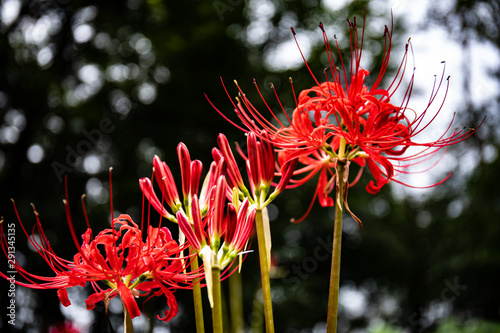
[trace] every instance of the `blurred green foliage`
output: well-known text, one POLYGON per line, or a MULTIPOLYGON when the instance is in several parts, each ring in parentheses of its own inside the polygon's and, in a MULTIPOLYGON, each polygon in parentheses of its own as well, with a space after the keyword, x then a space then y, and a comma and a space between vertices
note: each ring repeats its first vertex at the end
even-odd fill
MULTIPOLYGON (((318 23, 323 22, 331 38, 337 33, 344 57, 350 57, 346 18, 366 16, 368 28, 364 46, 370 71, 376 73, 381 61, 384 25, 391 25, 391 8, 382 1, 351 1, 341 5, 317 0, 291 1, 286 0, 156 1, 16 1, 2 1, 0 47, 0 214, 8 223, 15 219, 9 198, 15 198, 23 221, 31 227, 35 222, 29 203, 34 201, 55 252, 70 259, 74 252, 61 201, 64 196, 63 174, 68 175, 70 201, 77 233, 84 233, 85 225, 79 198, 85 192, 92 227, 97 230, 110 225, 108 167, 112 167, 114 210, 132 215, 135 221, 141 221, 141 196, 137 179, 151 175, 152 155, 157 154, 171 165, 175 176, 179 174, 175 147, 180 140, 187 144, 193 157, 208 165, 218 132, 224 132, 231 141, 244 142, 244 135, 212 110, 205 96, 233 120, 232 107, 219 81, 222 77, 232 98, 238 93, 231 80, 235 79, 261 111, 264 106, 252 84, 253 77, 273 109, 279 109, 268 83, 273 82, 284 105, 292 108, 294 104, 287 77, 292 77, 296 92, 315 84, 302 63, 273 57, 286 43, 293 43, 289 27, 293 25, 314 73, 320 78, 327 61, 318 23)), ((341 303, 339 326, 341 332, 401 332, 395 326, 406 332, 499 332, 500 298, 498 283, 500 276, 500 161, 498 157, 498 97, 483 104, 473 103, 472 87, 467 87, 462 110, 456 110, 461 124, 478 124, 485 114, 489 117, 474 137, 449 151, 459 165, 473 158, 474 171, 468 175, 458 173, 434 190, 429 198, 408 197, 389 187, 372 197, 363 188, 371 177, 366 173, 359 185, 349 191, 349 206, 364 222, 363 232, 349 216, 345 216, 341 303), (373 326, 373 321, 387 324, 373 326)), ((308 208, 314 191, 314 184, 284 193, 272 208, 273 249, 276 265, 272 282, 277 332, 318 332, 324 327, 333 211, 316 205, 306 221, 293 226, 289 218, 301 216, 308 208)), ((498 2, 492 0, 450 2, 450 6, 431 5, 422 29, 437 26, 448 29, 451 37, 462 44, 465 51, 480 42, 490 43, 498 53, 500 26, 498 2)), ((55 291, 30 292, 19 288, 18 298, 25 320, 13 328, 1 317, 1 331, 46 332, 51 325, 64 319, 55 291)), ((249 254, 243 269, 246 326, 258 331, 263 321, 258 295, 259 279, 256 253, 249 254)), ((173 332, 194 332, 191 296, 188 291, 176 291, 182 311, 167 327, 173 332)), ((44 275, 51 273, 29 248, 19 228, 15 247, 27 270, 44 275)), ((394 11, 394 47, 401 47, 407 40, 406 19, 394 11)), ((93 312, 92 332, 107 330, 102 305, 93 312)), ((155 320, 153 312, 148 330, 165 325, 155 320)), ((146 304, 146 309, 163 306, 160 299, 146 304)), ((120 324, 120 313, 111 313, 112 324, 120 324)), ((471 73, 470 59, 465 60, 464 71, 471 73)), ((388 78, 400 63, 394 62, 387 73, 388 78)), ((5 307, 9 299, 2 292, 1 305, 5 307)), ((5 269, 6 260, 1 260, 0 269, 5 269)))
MULTIPOLYGON (((470 320, 465 323, 460 323, 456 318, 450 318, 443 321, 439 326, 433 333, 497 333, 500 329, 500 324, 486 321, 474 320, 470 320)), ((397 328, 384 324, 379 324, 371 326, 368 330, 369 333, 400 333, 404 332, 404 330, 397 328)))

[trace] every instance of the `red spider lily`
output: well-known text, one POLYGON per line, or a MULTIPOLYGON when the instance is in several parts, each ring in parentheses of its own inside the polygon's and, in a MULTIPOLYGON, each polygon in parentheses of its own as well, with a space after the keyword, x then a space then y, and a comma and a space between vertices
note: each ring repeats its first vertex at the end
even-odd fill
MULTIPOLYGON (((366 188, 369 193, 375 194, 386 184, 392 180, 410 186, 395 179, 398 174, 408 173, 407 168, 430 159, 442 149, 462 141, 475 133, 474 129, 455 131, 447 134, 453 123, 453 118, 445 132, 435 140, 427 142, 416 142, 415 137, 427 129, 441 111, 448 89, 448 80, 444 78, 444 70, 441 79, 435 82, 427 107, 419 114, 407 106, 415 80, 412 73, 402 101, 395 105, 391 100, 397 90, 401 89, 412 44, 408 42, 402 61, 394 78, 387 88, 380 87, 388 66, 391 50, 392 29, 386 27, 384 32, 385 44, 381 68, 371 87, 365 86, 365 79, 370 73, 361 67, 361 60, 364 29, 359 37, 356 21, 348 20, 351 43, 351 56, 350 63, 345 62, 339 50, 337 60, 322 24, 319 25, 322 31, 330 67, 325 73, 326 82, 320 83, 314 75, 303 55, 304 61, 316 85, 300 92, 291 118, 286 112, 276 94, 280 106, 289 121, 289 125, 284 125, 264 100, 264 103, 278 125, 272 123, 259 113, 239 87, 239 96, 233 106, 244 127, 235 125, 244 131, 254 133, 258 137, 275 145, 280 152, 280 161, 298 158, 303 167, 296 170, 294 174, 303 177, 291 181, 290 186, 297 186, 307 182, 315 173, 320 173, 316 194, 319 198, 322 206, 333 206, 333 200, 328 196, 336 182, 334 168, 340 159, 344 164, 354 160, 362 169, 367 165, 374 179, 370 181, 366 188), (444 84, 445 91, 444 98, 433 115, 429 116, 430 108, 444 84)), ((360 177, 360 172, 350 185, 354 185, 360 177)), ((436 186, 448 178, 451 174, 445 178, 432 186, 436 186)), ((292 27, 292 32, 301 53, 295 34, 292 27)))
POLYGON ((249 198, 250 202, 258 205, 264 207, 277 197, 277 195, 282 192, 289 182, 292 176, 298 161, 296 158, 287 160, 282 163, 281 167, 277 166, 275 152, 273 145, 271 144, 266 132, 260 133, 261 140, 259 142, 255 133, 248 133, 247 144, 248 158, 240 150, 240 154, 245 159, 247 172, 251 190, 250 193, 245 186, 240 172, 235 159, 225 135, 221 133, 218 137, 218 142, 220 150, 216 148, 212 150, 215 161, 225 160, 227 167, 227 172, 230 183, 230 187, 240 189, 244 196, 249 198), (275 170, 276 166, 279 170, 278 175, 281 176, 272 193, 268 196, 270 188, 275 177, 275 170))
MULTIPOLYGON (((187 147, 183 143, 179 143, 177 150, 181 172, 183 200, 184 205, 189 206, 192 196, 198 193, 200 178, 202 169, 202 165, 201 161, 197 160, 192 161, 187 147)), ((153 160, 153 166, 154 174, 166 204, 170 207, 174 214, 183 206, 179 197, 176 184, 173 176, 168 165, 156 155, 153 160)), ((164 217, 175 221, 175 217, 166 210, 156 195, 151 182, 148 178, 142 178, 140 182, 141 189, 149 201, 158 212, 164 217)))
POLYGON ((248 178, 249 179, 251 191, 249 192, 245 186, 233 155, 226 138, 223 134, 219 134, 218 139, 220 150, 213 148, 213 156, 216 161, 224 160, 227 164, 229 178, 232 183, 230 186, 234 189, 239 189, 239 191, 234 191, 234 195, 240 197, 240 195, 246 198, 260 210, 262 210, 263 222, 265 226, 265 230, 266 256, 270 259, 271 239, 268 216, 265 207, 279 195, 285 188, 288 184, 298 163, 298 158, 289 159, 279 164, 276 161, 275 151, 265 131, 260 134, 260 142, 257 138, 256 134, 252 132, 248 132, 247 145, 248 158, 239 148, 240 155, 245 159, 248 178), (273 192, 269 194, 271 186, 275 177, 275 168, 277 168, 280 179, 278 184, 274 184, 275 188, 273 192))
MULTIPOLYGON (((223 219, 226 200, 232 198, 232 188, 227 185, 226 177, 222 175, 227 167, 224 158, 212 163, 209 171, 205 178, 200 194, 198 195, 199 181, 201 177, 202 164, 199 160, 191 162, 187 148, 181 143, 178 147, 179 159, 181 167, 181 176, 184 199, 183 204, 177 203, 170 207, 173 214, 169 213, 157 196, 150 180, 146 177, 140 180, 141 189, 154 208, 163 216, 178 224, 181 230, 194 250, 199 252, 208 242, 213 246, 218 247, 218 242, 224 231, 223 219), (208 226, 208 241, 204 237, 201 230, 208 226)), ((153 164, 157 182, 164 196, 177 190, 173 177, 165 177, 161 175, 169 174, 167 164, 155 156, 153 164)))
MULTIPOLYGON (((191 214, 193 221, 193 227, 187 216, 181 211, 177 212, 177 218, 179 222, 180 229, 184 232, 188 241, 199 253, 205 246, 209 246, 214 252, 221 251, 218 257, 219 264, 221 268, 226 266, 244 249, 248 242, 252 228, 253 221, 255 216, 255 207, 250 207, 248 198, 245 198, 241 204, 237 202, 238 208, 232 203, 227 203, 227 212, 223 215, 226 205, 222 191, 217 190, 214 194, 213 207, 211 207, 204 222, 201 216, 197 197, 193 196, 193 204, 191 207, 191 214), (221 247, 221 239, 223 239, 224 243, 221 247)), ((222 188, 226 187, 224 176, 220 176, 219 180, 217 184, 217 188, 222 188)))
MULTIPOLYGON (((56 254, 46 236, 37 212, 33 206, 36 222, 30 235, 20 218, 15 203, 14 208, 20 226, 33 247, 54 272, 55 276, 45 277, 28 272, 13 258, 9 257, 10 268, 22 276, 26 282, 15 280, 18 285, 34 289, 56 289, 61 302, 65 306, 71 305, 66 289, 75 286, 85 286, 89 281, 95 292, 86 299, 87 309, 93 309, 96 303, 102 300, 106 302, 118 294, 132 318, 140 315, 139 307, 135 299, 139 297, 165 295, 169 308, 161 320, 167 321, 175 316, 178 310, 176 301, 172 291, 177 288, 189 288, 192 280, 201 276, 200 272, 183 273, 190 260, 180 255, 186 246, 177 244, 173 239, 168 229, 147 226, 147 235, 145 241, 141 230, 128 215, 122 215, 112 220, 112 227, 104 230, 94 237, 87 219, 87 230, 82 236, 83 240, 80 246, 78 242, 71 217, 66 192, 65 209, 71 234, 78 251, 71 260, 63 259, 56 254), (103 290, 101 283, 111 287, 103 290)), ((5 236, 0 243, 5 255, 8 256, 8 244, 5 236)), ((0 271, 0 276, 7 279, 10 277, 0 271)))
POLYGON ((95 282, 91 282, 96 292, 86 302, 88 310, 94 308, 96 302, 109 299, 119 294, 132 318, 141 314, 134 298, 148 295, 157 296, 163 294, 167 299, 170 310, 165 312, 165 317, 159 318, 166 321, 170 320, 177 312, 177 305, 171 289, 178 288, 186 288, 186 283, 201 274, 195 274, 188 275, 184 274, 185 264, 180 254, 186 245, 180 246, 173 239, 168 229, 148 227, 148 234, 146 240, 142 241, 142 232, 128 215, 121 215, 114 221, 115 227, 119 226, 117 232, 113 229, 107 229, 101 232, 95 239, 91 240, 91 229, 84 234, 84 241, 80 253, 76 255, 74 260, 76 269, 85 268, 85 276, 92 277, 92 280, 103 281, 112 288, 102 290, 95 282), (86 259, 81 255, 86 254, 86 259))
MULTIPOLYGON (((202 164, 198 161, 191 162, 186 146, 181 143, 178 147, 178 152, 181 169, 182 186, 184 199, 182 204, 179 200, 164 199, 167 203, 171 201, 170 209, 172 214, 166 209, 156 194, 152 184, 148 178, 140 179, 140 185, 143 192, 152 205, 161 215, 178 224, 182 235, 186 237, 187 243, 203 259, 206 283, 208 287, 211 305, 214 305, 211 296, 212 266, 222 270, 228 267, 222 274, 225 278, 231 274, 230 265, 248 242, 255 212, 255 207, 249 208, 248 199, 234 197, 232 185, 228 185, 225 174, 231 178, 231 184, 243 183, 234 159, 230 160, 225 160, 221 152, 211 166, 206 176, 198 197, 199 182, 201 174, 202 164), (241 181, 237 181, 237 176, 241 181), (227 202, 232 199, 232 203, 227 202)), ((170 193, 176 193, 176 184, 167 165, 155 156, 153 163, 156 180, 164 197, 168 196, 173 197, 170 193)), ((228 153, 232 154, 228 146, 228 153)))
POLYGON ((158 213, 164 217, 176 223, 177 223, 176 214, 179 210, 185 211, 188 210, 195 195, 199 197, 203 214, 205 214, 207 209, 209 193, 222 171, 224 166, 222 161, 220 164, 212 163, 209 171, 206 176, 200 193, 199 193, 201 173, 203 166, 201 161, 197 160, 192 161, 187 148, 183 143, 180 143, 177 149, 181 172, 181 180, 183 196, 183 202, 180 201, 175 180, 168 166, 165 162, 161 161, 159 157, 155 156, 153 160, 153 167, 155 178, 162 195, 164 201, 170 209, 172 213, 169 212, 157 195, 150 179, 146 177, 139 180, 140 187, 145 196, 158 213))
MULTIPOLYGON (((233 247, 231 251, 242 250, 242 244, 246 244, 249 238, 241 236, 249 233, 247 226, 244 233, 237 226, 243 223, 239 212, 236 226, 231 227, 233 219, 224 217, 232 215, 231 211, 239 207, 245 207, 250 215, 252 210, 240 202, 247 198, 250 204, 256 204, 262 209, 277 196, 287 185, 297 164, 297 159, 285 162, 280 170, 280 180, 273 192, 269 195, 269 190, 275 176, 275 150, 268 140, 258 140, 254 133, 248 133, 248 157, 245 157, 251 191, 246 188, 237 164, 226 137, 221 133, 218 138, 220 150, 215 147, 212 151, 214 159, 198 196, 199 181, 202 166, 200 162, 191 162, 187 148, 181 143, 178 147, 178 152, 181 169, 184 199, 184 205, 174 198, 177 191, 176 184, 166 163, 155 156, 153 163, 155 176, 165 201, 170 204, 171 214, 165 207, 156 194, 152 182, 147 178, 140 179, 140 186, 146 197, 160 214, 172 221, 179 223, 179 227, 194 250, 199 252, 208 245, 215 251, 219 250, 220 240, 224 234, 228 234, 227 228, 229 224, 229 234, 238 236, 228 242, 227 235, 224 240, 233 247), (227 205, 229 212, 225 213, 227 199, 233 202, 227 205), (207 233, 201 232, 207 226, 207 233)), ((266 137, 264 132, 261 136, 266 137)))
MULTIPOLYGON (((227 199, 226 194, 228 187, 224 176, 222 174, 213 188, 207 215, 202 219, 197 196, 193 196, 192 204, 187 214, 180 209, 176 214, 180 229, 184 234, 188 242, 200 256, 204 264, 205 277, 210 303, 213 309, 212 280, 212 267, 223 271, 226 267, 230 268, 232 263, 248 244, 256 212, 255 207, 249 207, 249 201, 246 197, 240 205, 238 198, 234 203, 226 203, 227 199), (191 216, 190 220, 187 215, 191 216)), ((227 269, 221 273, 225 277, 229 276, 233 271, 227 269)))

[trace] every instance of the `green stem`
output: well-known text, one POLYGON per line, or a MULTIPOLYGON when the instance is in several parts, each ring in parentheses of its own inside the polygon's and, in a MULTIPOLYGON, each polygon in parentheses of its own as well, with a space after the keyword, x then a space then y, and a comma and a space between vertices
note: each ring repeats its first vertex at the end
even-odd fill
POLYGON ((132 320, 128 311, 124 304, 122 302, 124 317, 124 333, 133 333, 134 331, 133 327, 132 320))
MULTIPOLYGON (((203 311, 202 298, 201 289, 199 281, 199 278, 193 280, 193 295, 195 315, 196 327, 196 333, 204 333, 204 324, 203 311)), ((191 264, 191 271, 197 271, 199 267, 198 256, 196 256, 193 260, 191 264)))
POLYGON ((339 290, 340 272, 341 252, 342 230, 343 198, 344 193, 344 180, 343 180, 345 169, 345 164, 340 162, 337 165, 338 192, 336 197, 335 206, 335 213, 332 257, 328 305, 327 322, 327 333, 337 333, 337 327, 338 303, 339 290))
POLYGON ((229 296, 230 304, 230 309, 232 332, 235 333, 244 333, 243 305, 242 284, 241 278, 241 274, 239 272, 235 272, 229 277, 229 281, 230 297, 229 296))
POLYGON ((262 285, 263 299, 266 330, 267 333, 274 333, 274 324, 272 306, 271 290, 270 286, 269 273, 269 264, 267 258, 267 251, 266 247, 265 234, 262 213, 262 209, 257 209, 255 219, 259 252, 260 265, 262 285))
POLYGON ((213 267, 212 270, 212 276, 213 290, 212 288, 213 296, 213 306, 212 310, 213 332, 216 333, 223 333, 222 308, 221 288, 220 279, 220 272, 221 272, 219 268, 213 267))

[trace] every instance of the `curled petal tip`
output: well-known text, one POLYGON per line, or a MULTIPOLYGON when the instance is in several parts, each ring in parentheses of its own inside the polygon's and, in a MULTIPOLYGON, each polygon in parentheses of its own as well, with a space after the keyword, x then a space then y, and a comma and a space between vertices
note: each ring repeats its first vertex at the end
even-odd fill
POLYGON ((71 305, 71 303, 68 296, 66 288, 62 288, 57 291, 58 298, 59 296, 60 301, 63 306, 67 307, 71 305))
POLYGON ((154 171, 156 167, 157 168, 158 165, 161 165, 161 160, 159 156, 157 155, 155 155, 153 159, 153 169, 154 171))

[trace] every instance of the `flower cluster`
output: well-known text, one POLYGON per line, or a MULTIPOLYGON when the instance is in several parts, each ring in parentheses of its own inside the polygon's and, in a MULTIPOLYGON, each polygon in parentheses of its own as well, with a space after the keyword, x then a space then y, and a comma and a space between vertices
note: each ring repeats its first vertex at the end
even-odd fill
POLYGON ((233 198, 232 189, 227 183, 225 173, 225 161, 220 159, 211 163, 210 169, 206 176, 200 192, 199 188, 202 168, 202 163, 198 160, 191 161, 188 149, 182 142, 177 148, 181 172, 183 199, 179 198, 175 181, 168 165, 155 155, 153 162, 154 175, 164 201, 167 206, 166 208, 156 194, 153 184, 149 178, 140 178, 140 187, 152 206, 164 217, 178 224, 182 235, 186 237, 188 243, 195 252, 199 253, 206 264, 213 257, 206 254, 208 248, 218 252, 221 242, 221 238, 224 237, 224 252, 231 248, 230 252, 218 256, 219 267, 224 268, 235 258, 234 253, 240 253, 248 241, 253 220, 252 209, 249 209, 248 200, 240 202, 239 198, 233 198))
POLYGON ((203 261, 205 268, 205 276, 211 302, 211 269, 216 268, 222 270, 230 265, 247 246, 253 225, 256 209, 263 209, 285 188, 293 173, 297 160, 288 161, 281 169, 280 178, 273 192, 269 193, 275 177, 276 154, 271 144, 264 140, 259 141, 254 133, 250 133, 247 140, 248 157, 242 154, 245 160, 251 190, 246 187, 234 156, 226 137, 221 133, 218 138, 219 147, 212 150, 213 159, 200 191, 199 186, 203 164, 197 160, 192 161, 187 147, 181 142, 177 149, 181 172, 183 199, 179 198, 175 181, 168 165, 155 155, 153 162, 154 175, 162 196, 163 203, 157 195, 150 178, 141 178, 140 183, 141 189, 154 208, 164 217, 178 224, 182 235, 186 237, 187 242, 203 261))
MULTIPOLYGON (((180 241, 176 241, 167 227, 149 225, 149 217, 146 226, 136 224, 130 216, 123 214, 111 220, 111 226, 94 235, 87 218, 87 228, 79 244, 69 209, 67 190, 64 202, 69 229, 77 250, 71 261, 57 255, 46 236, 37 212, 34 208, 36 223, 31 234, 21 221, 15 203, 14 208, 19 224, 33 247, 54 272, 55 276, 41 276, 28 272, 14 259, 10 260, 11 265, 26 281, 15 281, 22 286, 35 289, 55 289, 63 306, 71 305, 66 289, 76 286, 84 286, 89 282, 95 292, 86 299, 87 310, 94 309, 96 304, 103 300, 106 307, 110 299, 119 296, 131 319, 141 314, 136 298, 159 296, 166 297, 168 308, 161 320, 168 321, 178 313, 178 306, 172 291, 181 288, 191 288, 204 278, 209 290, 209 298, 211 302, 212 268, 222 271, 225 278, 234 272, 230 265, 247 249, 257 209, 261 210, 285 188, 295 168, 296 160, 288 162, 276 173, 280 180, 274 184, 276 159, 275 150, 268 141, 259 141, 252 132, 248 137, 248 157, 244 156, 250 182, 250 192, 245 186, 234 156, 224 135, 218 136, 219 148, 213 148, 214 159, 201 187, 200 183, 203 166, 200 160, 191 160, 187 147, 181 142, 177 150, 180 165, 182 197, 180 196, 175 180, 167 164, 155 156, 153 160, 153 173, 162 196, 157 195, 150 178, 142 178, 139 182, 142 192, 151 205, 162 217, 179 224, 180 241), (188 272, 187 268, 198 260, 198 256, 203 260, 204 266, 192 269, 188 272), (269 189, 274 185, 275 189, 271 194, 269 189)), ((7 239, 3 238, 0 244, 5 255, 9 256, 7 239)), ((9 279, 4 273, 0 272, 0 276, 9 279)))
MULTIPOLYGON (((51 246, 34 207, 36 223, 30 235, 13 204, 18 222, 32 246, 53 271, 55 276, 46 277, 28 272, 9 254, 7 239, 2 237, 0 245, 10 264, 24 279, 16 284, 35 289, 56 289, 61 303, 69 307, 68 288, 90 284, 95 292, 86 299, 87 309, 92 309, 102 300, 107 308, 110 299, 119 296, 125 309, 125 320, 141 315, 136 299, 143 297, 165 296, 168 307, 161 320, 168 321, 178 313, 178 306, 172 291, 181 288, 193 288, 197 327, 203 326, 203 317, 198 315, 202 304, 200 286, 207 286, 215 333, 222 332, 222 314, 220 281, 240 268, 254 225, 258 240, 266 330, 273 333, 272 305, 269 278, 271 239, 266 207, 286 188, 299 187, 318 175, 316 190, 310 206, 303 218, 309 213, 316 198, 323 207, 336 206, 331 283, 327 327, 336 327, 337 304, 332 301, 338 293, 343 206, 361 226, 360 220, 351 213, 347 204, 347 188, 358 182, 365 168, 369 169, 373 178, 365 188, 373 195, 391 181, 402 182, 395 177, 407 172, 407 168, 431 159, 443 149, 468 138, 475 130, 456 130, 448 134, 452 121, 444 133, 433 141, 417 142, 416 137, 431 125, 443 107, 444 99, 429 118, 430 108, 442 88, 449 90, 444 76, 435 82, 427 107, 420 114, 408 107, 413 84, 412 74, 402 100, 396 103, 392 100, 404 81, 411 45, 409 41, 396 74, 386 88, 381 87, 390 60, 392 29, 384 28, 385 47, 381 67, 370 88, 365 82, 370 73, 361 64, 364 29, 360 37, 355 19, 348 20, 351 45, 351 62, 344 61, 339 50, 338 60, 321 23, 329 68, 325 72, 326 81, 320 83, 302 56, 314 82, 314 86, 299 92, 292 115, 287 114, 275 91, 279 104, 289 123, 284 124, 279 116, 264 102, 275 121, 270 121, 261 115, 238 86, 239 95, 233 105, 243 126, 236 125, 247 134, 246 153, 238 146, 237 151, 244 161, 244 166, 240 168, 224 133, 217 137, 218 146, 212 149, 213 160, 202 182, 203 163, 190 157, 189 149, 181 142, 177 147, 181 181, 179 187, 169 166, 156 155, 153 159, 153 178, 140 178, 139 183, 143 196, 161 217, 158 227, 151 227, 148 214, 147 225, 137 225, 129 215, 111 216, 111 226, 94 235, 85 213, 87 228, 79 244, 70 213, 66 186, 65 212, 77 251, 72 260, 60 258, 51 246), (164 218, 178 225, 179 241, 174 240, 169 229, 161 224, 164 218), (360 167, 357 176, 349 178, 349 166, 353 162, 360 167), (243 168, 246 172, 246 180, 242 175, 243 168), (239 266, 233 265, 239 257, 239 266), (198 258, 204 263, 200 268, 198 258)), ((292 32, 301 53, 295 33, 292 27, 292 32)), ((1 271, 0 277, 9 278, 1 271)))

